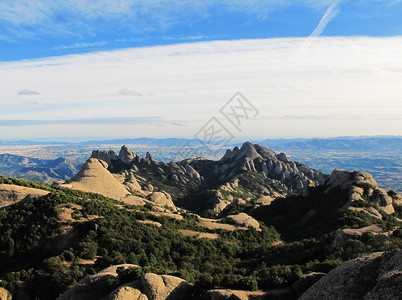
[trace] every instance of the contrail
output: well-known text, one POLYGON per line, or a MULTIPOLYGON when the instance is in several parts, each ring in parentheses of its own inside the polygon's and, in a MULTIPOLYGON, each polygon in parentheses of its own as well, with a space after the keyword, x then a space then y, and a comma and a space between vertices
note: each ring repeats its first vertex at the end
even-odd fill
POLYGON ((341 1, 342 0, 335 0, 325 12, 318 25, 306 40, 303 45, 303 50, 309 46, 312 38, 317 37, 322 34, 328 24, 339 12, 338 6, 341 1))

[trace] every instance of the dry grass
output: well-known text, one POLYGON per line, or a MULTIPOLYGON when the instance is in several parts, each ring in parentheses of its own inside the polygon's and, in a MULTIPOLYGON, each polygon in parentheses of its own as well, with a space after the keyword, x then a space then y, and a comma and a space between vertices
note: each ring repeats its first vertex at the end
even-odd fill
POLYGON ((210 240, 218 239, 220 236, 218 234, 212 233, 208 233, 195 231, 189 230, 179 230, 179 232, 183 234, 185 236, 195 237, 198 239, 206 238, 207 239, 212 239, 210 240))

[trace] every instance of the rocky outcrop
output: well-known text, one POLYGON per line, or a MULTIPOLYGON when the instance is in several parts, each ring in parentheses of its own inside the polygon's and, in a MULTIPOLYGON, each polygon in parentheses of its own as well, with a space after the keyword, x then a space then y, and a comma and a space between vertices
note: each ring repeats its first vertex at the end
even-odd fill
POLYGON ((172 276, 166 275, 159 275, 151 273, 146 273, 141 279, 146 294, 150 300, 163 300, 168 299, 172 300, 187 299, 190 295, 192 289, 192 285, 180 278, 172 276))
POLYGON ((108 150, 93 150, 90 158, 93 158, 98 159, 104 161, 109 165, 111 164, 112 160, 116 160, 118 157, 114 151, 112 150, 106 151, 108 150))
POLYGON ((147 296, 141 292, 142 286, 140 281, 136 281, 119 287, 109 295, 107 296, 105 300, 148 300, 147 296))
POLYGON ((225 218, 226 219, 236 223, 236 224, 241 226, 254 228, 255 230, 260 231, 261 231, 260 225, 257 220, 250 216, 245 213, 240 213, 236 215, 230 215, 225 218))
POLYGON ((334 247, 343 247, 349 239, 357 239, 361 238, 364 233, 369 232, 373 233, 374 234, 380 234, 384 232, 383 228, 378 225, 371 225, 358 229, 351 229, 349 228, 343 229, 337 234, 332 245, 334 247))
POLYGON ((173 211, 177 211, 177 210, 173 202, 171 197, 168 193, 164 192, 154 192, 146 198, 154 204, 160 207, 167 207, 173 210, 173 211))
MULTIPOLYGON (((377 183, 373 178, 372 175, 366 172, 349 171, 341 170, 334 170, 326 184, 328 187, 326 191, 328 193, 333 188, 337 187, 348 191, 349 195, 347 203, 344 205, 343 209, 352 209, 357 210, 353 207, 359 207, 363 201, 364 202, 377 206, 387 214, 391 214, 395 212, 393 205, 393 201, 400 202, 402 201, 402 196, 397 194, 394 195, 395 200, 384 190, 380 188, 377 183)), ((375 210, 360 209, 363 211, 374 216, 379 217, 379 212, 375 210)))
POLYGON ((136 157, 139 157, 131 151, 126 145, 123 145, 119 153, 118 157, 123 163, 127 164, 131 164, 136 157))
POLYGON ((2 287, 0 287, 0 300, 12 300, 12 296, 10 292, 2 287))
POLYGON ((310 186, 316 186, 325 182, 327 176, 300 163, 291 161, 286 155, 282 153, 278 154, 266 148, 246 142, 240 148, 236 147, 232 150, 227 150, 222 159, 216 162, 207 160, 199 161, 194 160, 190 163, 198 173, 208 182, 227 182, 241 174, 249 172, 257 172, 267 179, 266 186, 276 186, 275 190, 282 193, 282 189, 294 192, 301 192, 310 186))
POLYGON ((0 184, 0 207, 8 206, 25 200, 43 196, 48 194, 50 192, 43 190, 9 184, 0 184))
POLYGON ((90 158, 82 167, 78 174, 72 178, 71 188, 87 192, 91 192, 100 194, 114 199, 119 200, 130 194, 128 191, 107 169, 108 166, 106 162, 94 158, 90 158))
POLYGON ((102 299, 105 295, 105 290, 104 288, 108 279, 112 279, 117 277, 117 269, 120 267, 126 268, 130 268, 137 267, 136 265, 126 264, 121 265, 117 265, 109 267, 96 274, 90 276, 82 280, 61 295, 57 300, 83 300, 102 299))
POLYGON ((297 296, 300 296, 310 288, 310 287, 324 276, 325 276, 325 273, 318 272, 315 272, 311 273, 302 275, 299 279, 292 284, 292 289, 297 296))
POLYGON ((366 300, 399 299, 402 294, 402 249, 400 251, 386 254, 378 253, 373 254, 348 262, 333 270, 316 283, 303 294, 299 299, 302 300, 316 300, 326 299, 330 300, 341 299, 362 299, 366 300))
POLYGON ((126 264, 124 265, 118 265, 109 267, 98 273, 90 276, 82 280, 74 286, 61 295, 58 300, 87 300, 93 299, 116 300, 180 300, 189 299, 194 286, 180 278, 167 275, 160 275, 149 273, 142 276, 141 279, 127 283, 118 287, 113 291, 108 294, 107 288, 105 290, 106 282, 110 279, 117 278, 117 270, 119 267, 128 268, 134 268, 138 266, 126 264))

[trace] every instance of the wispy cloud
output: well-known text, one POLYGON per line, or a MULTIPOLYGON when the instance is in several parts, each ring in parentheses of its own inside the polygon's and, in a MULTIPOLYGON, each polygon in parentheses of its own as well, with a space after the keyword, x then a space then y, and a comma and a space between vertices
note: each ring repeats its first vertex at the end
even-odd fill
POLYGON ((64 119, 56 120, 26 120, 22 119, 0 120, 0 126, 24 126, 47 125, 130 125, 141 124, 154 125, 158 126, 162 124, 170 124, 170 121, 166 121, 158 117, 131 117, 127 118, 102 118, 80 119, 74 119, 62 120, 64 119))
POLYGON ((105 41, 97 41, 99 42, 94 42, 88 43, 90 42, 82 43, 75 43, 70 45, 66 45, 56 46, 49 49, 51 50, 58 50, 75 49, 86 48, 103 46, 107 44, 107 42, 105 41))
MULTIPOLYGON (((267 19, 270 13, 278 9, 282 9, 294 5, 294 0, 252 0, 248 1, 238 0, 211 0, 207 1, 195 0, 182 1, 168 0, 155 0, 151 1, 143 0, 121 0, 117 1, 103 0, 66 0, 62 1, 42 0, 2 0, 0 4, 0 24, 3 28, 2 38, 20 35, 30 38, 58 35, 63 36, 70 35, 91 36, 97 32, 114 28, 124 29, 133 32, 163 31, 177 24, 188 24, 215 17, 214 12, 218 11, 222 14, 229 14, 233 13, 252 16, 258 19, 267 19)), ((332 1, 326 0, 300 0, 297 4, 320 9, 332 1)), ((198 39, 196 35, 191 38, 198 39)))

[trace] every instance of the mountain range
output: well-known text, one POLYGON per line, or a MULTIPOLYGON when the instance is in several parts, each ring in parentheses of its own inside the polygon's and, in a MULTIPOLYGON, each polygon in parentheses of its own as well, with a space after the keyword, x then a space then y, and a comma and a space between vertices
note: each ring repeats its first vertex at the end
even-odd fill
MULTIPOLYGON (((117 154, 114 150, 95 150, 78 171, 50 186, 20 179, 0 177, 0 232, 1 294, 11 293, 17 299, 174 299, 350 299, 397 299, 402 289, 400 278, 402 235, 402 196, 393 191, 381 188, 369 172, 334 170, 328 175, 260 145, 247 142, 227 150, 220 159, 188 158, 174 162, 156 161, 148 151, 143 157, 124 145, 117 154)), ((40 161, 9 157, 3 164, 41 165, 40 161)), ((63 166, 63 161, 45 166, 63 166)))
POLYGON ((24 156, 8 154, 0 154, 0 166, 1 174, 11 177, 23 178, 29 180, 47 183, 51 183, 56 180, 65 180, 75 175, 83 164, 71 159, 60 157, 56 159, 41 159, 24 156))

